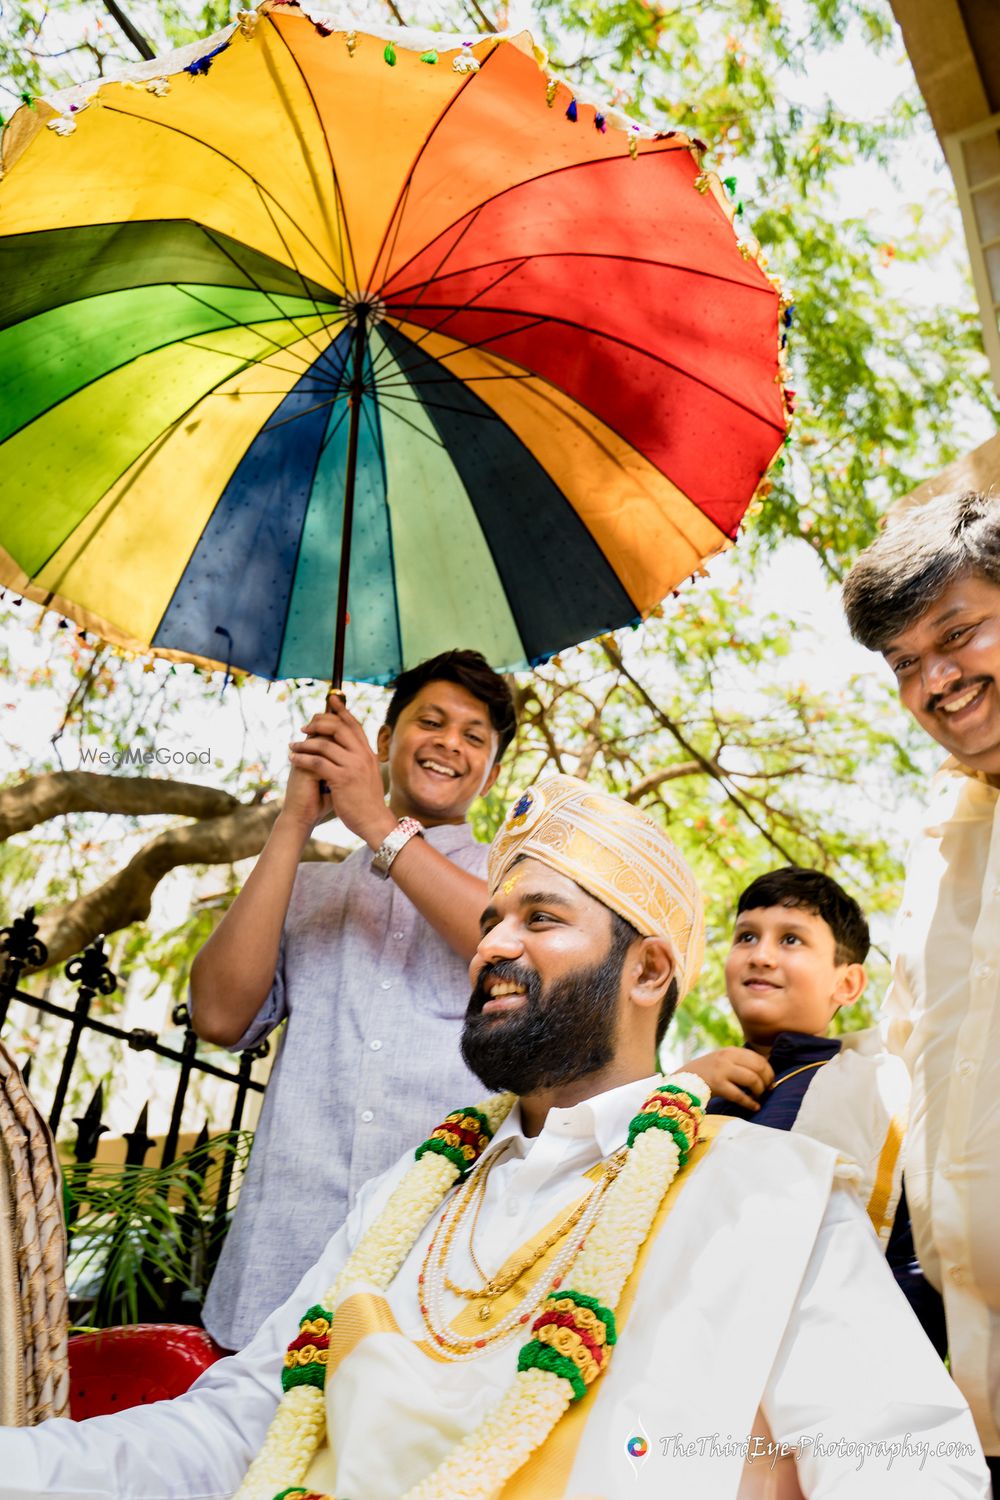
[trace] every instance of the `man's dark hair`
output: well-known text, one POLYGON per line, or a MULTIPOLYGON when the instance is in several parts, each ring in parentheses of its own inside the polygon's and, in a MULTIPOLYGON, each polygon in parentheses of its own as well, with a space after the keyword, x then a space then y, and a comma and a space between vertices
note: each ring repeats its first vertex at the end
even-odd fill
POLYGON ((967 492, 940 496, 920 507, 906 511, 896 518, 857 559, 844 584, 843 601, 852 636, 872 651, 883 651, 903 631, 913 624, 953 582, 971 573, 1000 586, 1000 498, 967 492))
POLYGON ((835 944, 835 963, 864 963, 870 944, 869 927, 861 907, 835 880, 818 870, 789 866, 762 875, 749 884, 737 900, 737 916, 747 911, 780 906, 808 911, 820 917, 832 931, 835 944))
MULTIPOLYGON (((641 935, 635 927, 612 909, 611 914, 612 919, 610 958, 617 965, 620 973, 628 949, 641 935)), ((679 995, 679 987, 677 978, 672 976, 661 1005, 655 1037, 655 1046, 659 1048, 676 1009, 679 995)))
POLYGON ((453 649, 437 655, 400 674, 392 684, 393 694, 386 711, 385 721, 389 728, 393 729, 401 713, 428 682, 435 681, 450 681, 462 687, 487 708, 491 724, 499 739, 495 762, 501 759, 516 730, 516 717, 512 696, 506 680, 494 671, 478 651, 463 649, 453 649))

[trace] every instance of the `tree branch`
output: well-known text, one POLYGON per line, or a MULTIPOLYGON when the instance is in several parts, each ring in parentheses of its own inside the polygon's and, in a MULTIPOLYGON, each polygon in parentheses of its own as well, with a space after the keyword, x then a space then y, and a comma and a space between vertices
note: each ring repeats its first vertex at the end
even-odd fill
POLYGON ((761 823, 743 799, 731 786, 725 772, 706 758, 686 738, 675 723, 650 696, 642 685, 625 667, 620 650, 614 640, 606 637, 599 642, 609 663, 629 681, 648 709, 692 759, 719 784, 726 796, 761 834, 769 845, 773 848, 790 864, 794 865, 797 861, 772 835, 765 825, 761 823))
POLYGON ((217 788, 165 779, 96 774, 82 771, 65 771, 38 775, 0 791, 0 841, 62 814, 74 812, 145 815, 164 814, 200 818, 216 818, 242 807, 239 799, 217 788))
MULTIPOLYGON (((148 917, 156 885, 173 869, 183 865, 232 863, 260 853, 282 805, 277 801, 264 806, 242 806, 222 816, 167 830, 156 836, 123 867, 100 886, 73 901, 45 912, 38 919, 39 935, 48 948, 47 967, 63 962, 99 936, 109 934, 148 917)), ((310 839, 303 852, 302 860, 340 862, 351 851, 310 839)))
POLYGON ((644 797, 668 781, 686 776, 704 773, 704 765, 699 759, 674 764, 669 767, 647 774, 629 788, 624 794, 624 800, 635 805, 644 797))
POLYGON ((105 7, 117 23, 128 40, 143 59, 152 60, 155 56, 154 49, 146 38, 134 25, 119 5, 116 0, 104 0, 105 7))

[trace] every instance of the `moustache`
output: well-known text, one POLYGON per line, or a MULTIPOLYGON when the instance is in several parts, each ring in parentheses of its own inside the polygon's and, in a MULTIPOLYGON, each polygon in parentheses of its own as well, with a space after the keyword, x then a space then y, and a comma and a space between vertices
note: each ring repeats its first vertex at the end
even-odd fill
POLYGON ((523 986, 528 1004, 538 999, 541 987, 537 972, 513 961, 500 960, 484 966, 479 974, 467 1008, 467 1017, 478 1017, 486 1003, 491 997, 486 987, 486 982, 491 979, 506 981, 523 986))
POLYGON ((959 683, 949 688, 948 693, 939 693, 930 695, 925 704, 925 712, 930 713, 935 712, 947 698, 952 698, 972 689, 991 683, 993 679, 988 676, 981 676, 973 679, 961 679, 959 683))

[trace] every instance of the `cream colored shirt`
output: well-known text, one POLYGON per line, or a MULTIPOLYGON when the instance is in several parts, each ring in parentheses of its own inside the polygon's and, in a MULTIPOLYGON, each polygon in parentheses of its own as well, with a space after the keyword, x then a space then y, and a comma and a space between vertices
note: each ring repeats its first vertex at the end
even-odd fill
POLYGON ((904 896, 894 942, 893 980, 887 1001, 888 1045, 906 1061, 913 1081, 906 1173, 907 1195, 919 1259, 926 1276, 944 1295, 952 1373, 968 1399, 986 1452, 1000 1455, 1000 823, 997 790, 949 760, 935 779, 931 802, 909 855, 904 896))

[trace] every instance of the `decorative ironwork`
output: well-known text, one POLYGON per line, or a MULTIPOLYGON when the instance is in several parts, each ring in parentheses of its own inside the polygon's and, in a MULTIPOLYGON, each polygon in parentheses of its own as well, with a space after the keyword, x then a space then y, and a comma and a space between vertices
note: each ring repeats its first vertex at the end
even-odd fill
MULTIPOLYGON (((66 963, 65 973, 77 991, 72 1008, 18 988, 23 971, 44 967, 48 951, 39 936, 33 907, 0 931, 0 1029, 13 1002, 70 1024, 49 1116, 52 1131, 58 1130, 84 1036, 93 1032, 121 1042, 132 1051, 151 1053, 178 1066, 178 1075, 159 1166, 165 1166, 176 1160, 184 1111, 192 1074, 213 1077, 233 1087, 231 1118, 220 1129, 234 1133, 241 1131, 248 1094, 264 1092, 265 1085, 251 1076, 255 1062, 269 1054, 268 1041, 242 1053, 236 1068, 222 1066, 200 1055, 187 1004, 175 1004, 170 1015, 173 1026, 184 1030, 181 1046, 169 1044, 148 1028, 126 1029, 92 1010, 96 999, 116 993, 119 981, 109 965, 103 937, 66 963)), ((181 1216, 183 1250, 187 1257, 214 1264, 224 1238, 234 1171, 234 1154, 231 1148, 222 1154, 218 1185, 208 1224, 193 1212, 181 1216)), ((105 1086, 100 1082, 84 1112, 76 1118, 75 1158, 78 1164, 94 1164, 100 1139, 110 1129, 103 1121, 105 1086)), ((148 1132, 148 1103, 144 1105, 132 1130, 124 1133, 127 1167, 141 1168, 156 1141, 148 1132)), ((213 1159, 212 1140, 206 1120, 194 1148, 190 1180, 202 1186, 213 1159)), ((21 1071, 27 1083, 31 1059, 21 1071)), ((172 1303, 175 1315, 184 1309, 172 1303)))
POLYGON ((0 930, 0 947, 4 954, 4 966, 0 979, 0 1027, 4 1022, 11 992, 15 990, 25 968, 38 968, 46 962, 48 955, 47 946, 37 937, 38 927, 34 920, 35 909, 32 905, 22 916, 16 918, 9 926, 0 930))
POLYGON ((74 1122, 77 1126, 77 1133, 75 1153, 77 1161, 81 1163, 93 1162, 96 1156, 100 1136, 108 1132, 109 1127, 102 1122, 103 1104, 103 1083, 99 1083, 91 1100, 82 1116, 74 1117, 74 1122))

